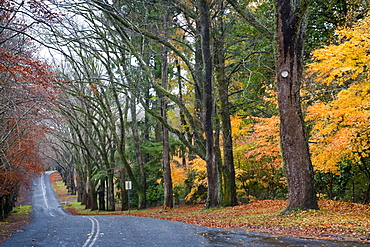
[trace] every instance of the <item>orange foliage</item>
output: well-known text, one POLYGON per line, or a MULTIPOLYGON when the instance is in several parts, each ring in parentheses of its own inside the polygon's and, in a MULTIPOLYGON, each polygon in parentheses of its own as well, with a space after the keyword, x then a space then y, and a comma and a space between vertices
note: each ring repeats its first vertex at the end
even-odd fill
POLYGON ((282 167, 282 161, 280 151, 280 142, 279 125, 280 121, 278 116, 274 116, 270 118, 254 118, 256 122, 254 125, 254 130, 252 134, 249 138, 250 147, 246 150, 248 151, 244 154, 244 158, 248 159, 252 159, 257 162, 262 163, 267 163, 273 166, 278 169, 282 167))
POLYGON ((234 145, 235 146, 234 153, 237 162, 241 165, 246 164, 250 165, 254 163, 261 169, 265 167, 269 167, 275 170, 282 168, 282 161, 280 152, 279 117, 274 116, 270 118, 252 118, 255 124, 242 125, 240 121, 235 118, 232 118, 234 145))
POLYGON ((245 121, 238 117, 232 117, 232 129, 234 144, 234 157, 236 169, 237 186, 238 186, 237 192, 241 198, 251 201, 255 200, 254 196, 249 196, 247 191, 253 183, 253 186, 258 185, 273 193, 280 187, 285 185, 286 182, 280 171, 282 167, 282 160, 280 150, 279 117, 275 116, 269 118, 250 118, 245 121))
POLYGON ((12 190, 17 189, 20 184, 27 185, 29 182, 32 175, 40 173, 43 171, 41 164, 41 160, 38 154, 37 141, 41 134, 33 131, 26 133, 21 134, 17 131, 13 131, 5 143, 8 145, 1 157, 0 178, 0 184, 2 189, 0 192, 0 197, 9 194, 12 190))
POLYGON ((370 152, 370 144, 369 140, 370 134, 369 126, 370 116, 370 94, 368 93, 370 89, 370 84, 366 82, 351 86, 349 90, 343 90, 334 101, 327 103, 318 103, 309 108, 307 119, 314 121, 313 130, 313 135, 311 138, 311 148, 313 155, 313 163, 318 170, 325 172, 338 172, 339 168, 337 163, 343 160, 352 160, 353 164, 359 162, 361 158, 365 158, 369 156, 370 152))
POLYGON ((172 182, 174 187, 179 185, 183 184, 186 179, 187 179, 187 175, 185 167, 181 166, 181 157, 173 157, 170 165, 171 167, 171 172, 172 182))

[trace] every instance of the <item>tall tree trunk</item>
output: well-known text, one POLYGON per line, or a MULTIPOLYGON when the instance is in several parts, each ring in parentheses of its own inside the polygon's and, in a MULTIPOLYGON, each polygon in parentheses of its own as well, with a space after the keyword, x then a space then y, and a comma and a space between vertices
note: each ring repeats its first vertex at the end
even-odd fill
POLYGON ((82 168, 82 173, 80 187, 81 185, 81 204, 83 205, 87 205, 89 199, 88 198, 88 171, 86 167, 86 166, 82 168))
MULTIPOLYGON (((170 159, 169 138, 169 134, 168 129, 164 126, 162 124, 162 142, 163 146, 162 161, 163 176, 164 188, 164 207, 167 208, 173 208, 173 198, 172 179, 171 174, 170 159)), ((162 107, 162 111, 165 110, 162 107)))
POLYGON ((114 168, 110 168, 108 171, 107 180, 107 210, 110 211, 115 211, 114 191, 114 168))
POLYGON ((106 188, 105 183, 105 179, 101 179, 100 182, 100 186, 99 186, 97 191, 98 197, 98 201, 99 205, 98 206, 99 210, 106 210, 105 203, 105 194, 106 188))
POLYGON ((77 201, 82 203, 83 204, 85 203, 86 193, 85 187, 86 187, 84 183, 84 176, 81 170, 83 170, 80 168, 79 170, 77 167, 76 172, 78 173, 76 173, 77 191, 77 201))
MULTIPOLYGON (((68 175, 68 189, 71 194, 72 195, 76 195, 76 188, 74 176, 75 174, 75 166, 76 165, 72 164, 69 167, 68 172, 69 170, 68 175)), ((73 162, 73 158, 71 162, 71 163, 73 162)))
MULTIPOLYGON (((141 145, 138 128, 137 121, 136 105, 136 101, 134 97, 131 97, 130 100, 131 117, 132 123, 132 130, 134 141, 135 150, 137 158, 140 175, 140 179, 142 190, 144 195, 146 195, 146 178, 146 174, 144 166, 143 154, 141 149, 141 145)), ((143 209, 146 208, 146 196, 142 199, 142 200, 139 206, 139 209, 143 209)))
POLYGON ((88 183, 88 191, 87 198, 86 209, 90 208, 92 210, 98 210, 98 203, 97 196, 97 192, 95 188, 96 187, 96 183, 94 181, 90 180, 88 183))
MULTIPOLYGON (((224 35, 223 37, 224 30, 222 18, 222 13, 219 22, 219 27, 221 35, 214 38, 214 50, 215 72, 216 78, 219 97, 219 101, 221 120, 221 124, 223 148, 223 155, 224 159, 220 174, 222 183, 222 193, 221 202, 222 206, 233 206, 237 205, 235 176, 235 171, 233 155, 231 124, 229 106, 229 101, 228 88, 229 84, 225 74, 225 68, 224 35)), ((220 8, 223 14, 223 7, 220 2, 219 10, 220 8)))
MULTIPOLYGON (((204 113, 202 110, 204 107, 204 70, 203 72, 204 64, 202 52, 202 29, 201 20, 197 20, 196 25, 196 31, 194 47, 195 52, 194 56, 195 66, 194 88, 195 100, 194 105, 195 125, 196 125, 195 129, 200 130, 200 133, 204 133, 204 113)), ((202 137, 197 135, 194 131, 192 137, 194 145, 199 149, 204 150, 205 143, 202 137), (201 138, 203 140, 196 140, 201 138), (199 147, 202 145, 204 147, 199 147)), ((190 158, 193 154, 189 154, 190 158)))
MULTIPOLYGON (((187 125, 186 119, 182 109, 181 108, 179 113, 180 117, 180 121, 182 130, 181 130, 187 140, 189 141, 191 134, 189 133, 189 129, 190 129, 187 125)), ((175 62, 176 63, 177 77, 179 92, 179 99, 183 104, 183 89, 182 84, 181 67, 177 59, 175 62)), ((181 148, 181 153, 182 163, 183 167, 187 168, 187 163, 188 151, 185 145, 182 150, 181 148)))
MULTIPOLYGON (((170 161, 169 133, 167 127, 162 124, 162 143, 163 147, 162 160, 163 180, 164 184, 164 208, 173 208, 173 193, 171 172, 170 161)), ((165 90, 167 88, 168 80, 168 53, 167 48, 163 46, 162 61, 162 72, 161 74, 162 86, 165 90)), ((162 118, 166 121, 167 117, 167 104, 165 95, 161 93, 161 100, 160 98, 161 106, 161 114, 162 118)), ((169 11, 166 9, 164 21, 165 25, 165 33, 167 33, 169 17, 169 11)))
POLYGON ((121 211, 128 210, 128 196, 125 185, 126 179, 125 169, 122 166, 120 169, 120 177, 121 199, 121 211))
POLYGON ((208 184, 208 192, 207 201, 205 206, 206 208, 215 207, 219 207, 219 185, 215 151, 213 133, 213 127, 212 123, 213 113, 213 98, 212 75, 212 60, 210 40, 210 21, 209 17, 210 13, 209 5, 207 0, 199 0, 200 17, 202 30, 202 48, 204 68, 204 83, 205 123, 206 145, 206 157, 208 184))
POLYGON ((310 158, 308 143, 300 102, 300 86, 302 74, 303 62, 304 35, 305 25, 304 20, 310 0, 293 1, 289 0, 277 0, 277 64, 276 68, 277 78, 277 90, 281 124, 280 131, 282 146, 283 157, 285 164, 285 168, 288 185, 289 198, 287 207, 285 211, 287 212, 298 208, 302 210, 313 209, 318 209, 317 201, 315 196, 313 170, 310 158))

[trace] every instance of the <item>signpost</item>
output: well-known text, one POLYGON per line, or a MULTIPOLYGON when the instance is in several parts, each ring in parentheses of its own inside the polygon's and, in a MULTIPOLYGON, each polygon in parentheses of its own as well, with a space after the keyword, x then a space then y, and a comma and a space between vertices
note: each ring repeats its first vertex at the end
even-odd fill
POLYGON ((132 182, 130 181, 125 181, 125 187, 128 192, 128 210, 130 214, 130 191, 132 188, 132 182))

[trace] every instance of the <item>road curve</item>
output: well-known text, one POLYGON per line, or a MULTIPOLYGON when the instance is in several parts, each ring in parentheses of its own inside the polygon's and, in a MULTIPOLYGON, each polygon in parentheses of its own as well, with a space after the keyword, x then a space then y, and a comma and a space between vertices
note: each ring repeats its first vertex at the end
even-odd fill
POLYGON ((207 246, 369 246, 364 243, 299 239, 260 233, 247 232, 203 227, 185 223, 125 215, 107 216, 72 216, 65 213, 56 197, 50 183, 49 177, 51 172, 48 172, 34 180, 33 199, 33 219, 30 224, 15 234, 9 239, 0 243, 0 247, 46 246, 50 247, 59 246, 80 246, 84 247, 103 246, 147 247, 156 246, 170 247, 207 246))

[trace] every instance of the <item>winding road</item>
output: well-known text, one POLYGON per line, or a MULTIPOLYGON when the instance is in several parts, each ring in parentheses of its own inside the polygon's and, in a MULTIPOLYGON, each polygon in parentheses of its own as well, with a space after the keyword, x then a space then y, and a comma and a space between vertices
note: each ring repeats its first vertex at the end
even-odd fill
POLYGON ((185 223, 125 215, 105 216, 72 216, 65 213, 56 197, 50 183, 49 177, 51 172, 48 172, 34 180, 33 199, 33 219, 30 224, 15 234, 9 239, 0 243, 0 247, 46 246, 50 247, 59 246, 80 246, 84 247, 101 246, 105 247, 122 246, 144 247, 160 246, 177 247, 200 246, 366 246, 364 243, 301 239, 282 236, 276 236, 268 234, 203 227, 185 223))

